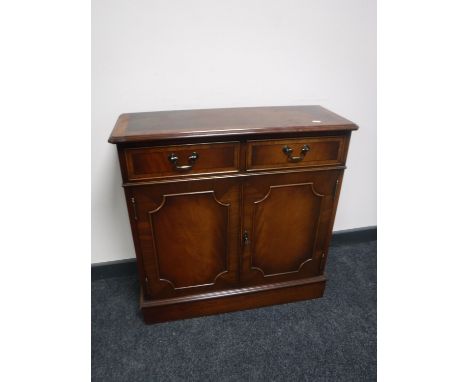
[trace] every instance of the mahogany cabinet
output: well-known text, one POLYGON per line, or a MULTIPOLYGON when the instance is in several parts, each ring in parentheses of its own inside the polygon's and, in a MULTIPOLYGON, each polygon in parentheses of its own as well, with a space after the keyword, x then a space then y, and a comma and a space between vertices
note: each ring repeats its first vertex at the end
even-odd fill
POLYGON ((355 124, 319 106, 286 106, 172 111, 124 114, 119 117, 108 141, 117 145, 126 199, 137 259, 141 289, 140 304, 146 324, 251 308, 319 297, 323 296, 326 280, 324 270, 352 131, 358 128, 355 124))

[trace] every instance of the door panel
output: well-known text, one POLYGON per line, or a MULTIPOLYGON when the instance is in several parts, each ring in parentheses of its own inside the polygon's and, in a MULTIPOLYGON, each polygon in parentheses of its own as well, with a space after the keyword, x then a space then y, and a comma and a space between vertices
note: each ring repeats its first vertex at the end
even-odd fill
POLYGON ((261 176, 247 180, 244 186, 244 224, 243 229, 249 240, 243 247, 242 282, 249 285, 276 282, 315 276, 322 272, 322 258, 327 247, 327 232, 332 229, 333 209, 337 182, 341 175, 342 171, 328 171, 324 172, 261 176))
POLYGON ((303 264, 310 260, 310 255, 313 251, 320 212, 324 196, 315 192, 313 183, 303 183, 301 184, 294 184, 271 186, 266 196, 255 202, 252 217, 252 235, 253 239, 252 262, 252 267, 261 271, 265 277, 299 271, 303 264))
POLYGON ((150 212, 151 226, 157 258, 160 278, 170 283, 175 289, 179 289, 214 284, 218 276, 228 271, 227 236, 229 205, 222 203, 217 200, 213 191, 203 191, 198 193, 164 195, 162 205, 155 210, 150 212))
POLYGON ((182 184, 171 183, 149 186, 134 187, 131 192, 134 198, 137 215, 136 222, 145 272, 145 288, 148 297, 166 298, 225 289, 237 285, 238 277, 239 199, 239 186, 232 180, 204 181, 182 184))

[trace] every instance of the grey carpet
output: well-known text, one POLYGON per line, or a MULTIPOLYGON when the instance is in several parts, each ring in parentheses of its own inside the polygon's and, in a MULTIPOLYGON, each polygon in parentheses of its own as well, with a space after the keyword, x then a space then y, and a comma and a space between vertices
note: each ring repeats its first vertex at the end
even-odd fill
POLYGON ((270 381, 376 381, 376 241, 331 247, 327 268, 328 282, 324 297, 320 299, 232 313, 147 326, 143 322, 138 309, 138 284, 135 277, 123 277, 100 280, 92 282, 92 381, 100 381, 270 381))

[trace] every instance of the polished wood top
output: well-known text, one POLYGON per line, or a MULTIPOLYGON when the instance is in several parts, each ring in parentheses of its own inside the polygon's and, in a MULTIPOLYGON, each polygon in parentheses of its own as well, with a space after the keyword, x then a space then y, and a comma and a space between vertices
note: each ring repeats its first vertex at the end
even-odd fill
POLYGON ((342 130, 355 130, 359 127, 352 122, 320 106, 296 106, 229 108, 189 110, 147 112, 122 114, 118 119, 109 139, 109 143, 117 143, 138 142, 196 137, 211 137, 231 135, 247 135, 298 132, 335 131, 342 130))

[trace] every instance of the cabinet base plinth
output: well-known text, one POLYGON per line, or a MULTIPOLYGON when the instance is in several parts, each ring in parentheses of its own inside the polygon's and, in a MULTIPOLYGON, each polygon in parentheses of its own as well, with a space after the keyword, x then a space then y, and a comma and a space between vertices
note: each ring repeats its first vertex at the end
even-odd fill
POLYGON ((149 324, 209 315, 249 309, 323 297, 326 281, 325 275, 310 278, 272 284, 228 290, 216 292, 159 300, 147 300, 141 293, 140 300, 140 307, 142 311, 145 323, 149 324))

